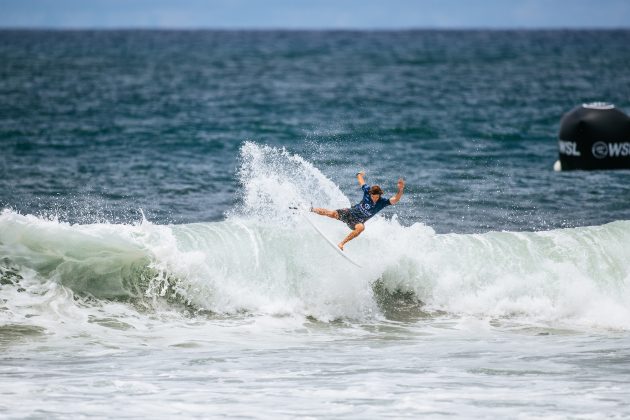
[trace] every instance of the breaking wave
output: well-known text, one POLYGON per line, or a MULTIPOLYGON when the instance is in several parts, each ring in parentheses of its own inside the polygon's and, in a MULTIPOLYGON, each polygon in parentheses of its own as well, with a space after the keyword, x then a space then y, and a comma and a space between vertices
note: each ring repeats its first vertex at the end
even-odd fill
MULTIPOLYGON (((44 306, 52 307, 58 299, 75 300, 74 308, 52 311, 63 318, 64 311, 81 312, 81 307, 103 301, 144 306, 155 311, 165 305, 182 305, 193 310, 227 315, 241 313, 311 316, 324 321, 342 318, 363 320, 395 313, 395 306, 411 302, 413 310, 428 314, 445 312, 452 316, 507 317, 559 325, 630 329, 630 257, 630 221, 618 221, 607 225, 537 232, 490 232, 482 234, 438 234, 425 225, 402 226, 396 218, 374 217, 361 237, 347 245, 347 252, 364 267, 359 269, 341 258, 288 204, 305 205, 313 199, 320 205, 337 209, 350 203, 337 186, 306 160, 282 150, 247 142, 242 149, 239 175, 243 186, 242 202, 221 222, 178 225, 156 225, 145 220, 133 225, 109 224, 73 224, 4 210, 0 215, 0 286, 3 295, 0 319, 18 323, 44 306)), ((309 215, 331 239, 342 238, 348 231, 342 223, 309 215)))

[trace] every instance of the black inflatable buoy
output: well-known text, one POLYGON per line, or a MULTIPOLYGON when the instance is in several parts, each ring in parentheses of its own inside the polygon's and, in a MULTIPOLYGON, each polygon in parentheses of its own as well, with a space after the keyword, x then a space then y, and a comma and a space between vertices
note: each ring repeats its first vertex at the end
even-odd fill
POLYGON ((606 169, 630 169, 630 117, 611 104, 603 103, 582 104, 563 116, 560 125, 558 144, 559 150, 559 159, 554 166, 554 170, 568 170, 581 169, 585 170, 606 169))

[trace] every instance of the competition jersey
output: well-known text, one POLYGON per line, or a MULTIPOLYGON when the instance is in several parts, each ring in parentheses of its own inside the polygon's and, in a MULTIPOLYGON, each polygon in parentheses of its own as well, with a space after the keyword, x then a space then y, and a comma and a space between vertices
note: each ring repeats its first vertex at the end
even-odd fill
POLYGON ((387 206, 391 205, 390 200, 382 197, 375 203, 371 200, 369 192, 370 186, 364 183, 361 187, 364 193, 363 197, 360 203, 352 206, 350 210, 353 216, 362 220, 362 221, 366 221, 387 206))

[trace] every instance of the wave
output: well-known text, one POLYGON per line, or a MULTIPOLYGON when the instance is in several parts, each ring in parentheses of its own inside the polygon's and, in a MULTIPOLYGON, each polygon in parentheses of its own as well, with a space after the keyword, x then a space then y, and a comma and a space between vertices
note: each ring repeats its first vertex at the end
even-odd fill
MULTIPOLYGON (((191 308, 216 313, 295 314, 327 321, 340 318, 363 319, 392 315, 402 304, 424 314, 438 312, 458 316, 517 318, 546 324, 630 329, 630 257, 630 221, 618 221, 606 225, 539 232, 490 232, 482 234, 438 234, 425 225, 402 226, 396 218, 375 217, 361 236, 347 245, 347 251, 365 267, 358 270, 335 253, 311 227, 289 209, 287 203, 304 205, 311 200, 334 209, 350 203, 337 187, 306 160, 282 150, 248 143, 243 146, 240 175, 243 186, 242 203, 221 222, 178 225, 156 225, 144 220, 134 225, 108 224, 75 225, 7 210, 0 213, 0 285, 4 296, 1 317, 15 319, 25 315, 35 305, 51 302, 50 293, 89 304, 89 300, 139 303, 156 309, 159 302, 182 303, 191 308)), ((316 218, 318 225, 330 238, 342 238, 348 231, 343 224, 324 218, 316 218)))

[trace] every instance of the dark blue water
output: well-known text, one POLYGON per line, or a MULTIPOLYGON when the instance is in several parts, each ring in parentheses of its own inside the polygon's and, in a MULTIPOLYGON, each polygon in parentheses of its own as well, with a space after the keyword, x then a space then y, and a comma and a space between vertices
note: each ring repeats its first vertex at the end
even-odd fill
POLYGON ((306 158, 342 188, 351 199, 359 198, 353 173, 364 168, 371 182, 381 184, 393 194, 398 176, 407 178, 407 194, 396 210, 403 224, 422 221, 439 232, 482 232, 490 230, 543 230, 566 226, 593 225, 630 218, 630 175, 629 171, 553 173, 552 166, 557 157, 556 135, 562 114, 584 102, 609 101, 627 112, 630 108, 630 31, 424 31, 382 32, 62 31, 1 31, 0 40, 0 205, 25 213, 56 216, 74 222, 140 220, 139 208, 155 223, 217 221, 241 199, 236 175, 240 147, 246 140, 285 148, 306 158))

